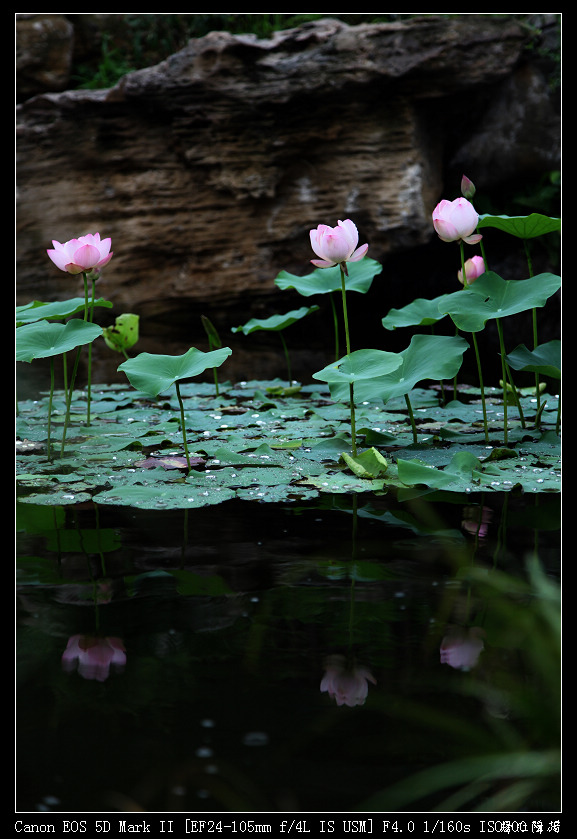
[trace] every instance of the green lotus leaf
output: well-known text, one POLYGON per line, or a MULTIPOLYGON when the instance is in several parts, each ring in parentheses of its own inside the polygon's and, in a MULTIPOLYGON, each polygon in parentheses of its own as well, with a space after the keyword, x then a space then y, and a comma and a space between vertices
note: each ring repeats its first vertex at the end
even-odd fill
MULTIPOLYGON (((414 335, 408 348, 396 355, 401 358, 401 364, 385 375, 378 375, 376 365, 372 368, 375 372, 373 376, 355 379, 355 402, 382 400, 385 402, 392 398, 406 395, 420 382, 427 379, 436 380, 449 379, 456 375, 462 363, 462 357, 469 345, 465 339, 459 336, 414 335)), ((345 401, 348 397, 348 386, 334 376, 328 383, 333 399, 345 401)), ((319 378, 319 373, 313 374, 313 378, 319 378)), ((367 352, 381 352, 373 350, 367 352)))
POLYGON ((418 460, 404 460, 399 458, 397 462, 399 480, 408 486, 412 486, 421 484, 438 489, 443 489, 452 484, 470 486, 472 480, 478 479, 481 468, 481 464, 478 458, 471 453, 466 451, 456 453, 443 471, 418 460))
POLYGON ((345 452, 341 453, 341 457, 350 469, 357 477, 371 479, 377 478, 387 471, 388 467, 388 463, 384 456, 373 447, 357 455, 353 456, 345 452))
MULTIPOLYGON (((16 325, 18 326, 40 320, 60 320, 80 313, 84 313, 85 305, 85 297, 77 297, 62 301, 50 302, 34 301, 28 304, 16 307, 16 325)), ((94 301, 94 307, 101 307, 112 308, 112 302, 100 298, 94 301)))
MULTIPOLYGON (((275 285, 283 290, 295 290, 303 296, 311 296, 315 294, 324 294, 336 291, 340 291, 342 287, 340 267, 338 265, 330 268, 319 268, 304 276, 294 275, 282 270, 275 280, 275 285)), ((356 263, 347 263, 348 276, 345 276, 345 285, 346 291, 354 291, 365 294, 370 288, 374 277, 382 271, 383 266, 375 260, 366 257, 356 263)))
POLYGON ((402 363, 402 358, 399 354, 373 349, 363 349, 354 352, 328 365, 319 372, 312 374, 312 378, 329 383, 356 383, 365 380, 372 380, 376 377, 380 377, 398 368, 402 363))
POLYGON ((439 305, 439 311, 449 314, 458 329, 468 332, 477 332, 482 330, 489 319, 502 318, 539 307, 543 307, 549 298, 558 291, 561 285, 561 277, 551 273, 542 273, 525 280, 507 281, 494 272, 488 271, 467 287, 446 296, 444 301, 439 305))
POLYGON ((382 325, 389 330, 393 330, 399 327, 414 326, 423 326, 432 325, 446 316, 446 313, 439 312, 439 305, 443 303, 445 299, 448 295, 444 294, 432 299, 428 299, 420 298, 416 299, 406 306, 400 309, 391 309, 386 317, 382 318, 382 325))
POLYGON ((319 307, 315 305, 310 307, 303 307, 297 310, 293 310, 285 314, 277 314, 264 319, 251 318, 247 323, 242 326, 232 328, 231 332, 243 332, 243 334, 248 335, 256 331, 264 330, 267 331, 280 331, 300 320, 312 312, 318 311, 319 307))
POLYGON ((520 345, 507 355, 507 362, 515 370, 532 372, 548 376, 557 379, 561 379, 561 342, 558 340, 553 340, 545 344, 540 345, 531 351, 524 345, 520 345))
POLYGON ((95 324, 89 323, 79 319, 72 319, 64 324, 43 320, 35 321, 18 327, 16 331, 16 360, 30 362, 36 358, 45 358, 62 354, 83 345, 90 343, 102 334, 102 328, 95 324))
POLYGON ((208 368, 218 367, 233 353, 230 348, 226 347, 209 352, 203 352, 195 348, 189 349, 185 354, 178 356, 141 353, 137 356, 122 363, 118 368, 126 374, 132 386, 146 394, 155 397, 160 393, 167 390, 175 383, 201 374, 208 368))
POLYGON ((525 239, 534 238, 551 232, 560 230, 561 226, 561 219, 536 213, 525 216, 515 216, 483 214, 479 217, 478 228, 493 227, 520 238, 525 239))

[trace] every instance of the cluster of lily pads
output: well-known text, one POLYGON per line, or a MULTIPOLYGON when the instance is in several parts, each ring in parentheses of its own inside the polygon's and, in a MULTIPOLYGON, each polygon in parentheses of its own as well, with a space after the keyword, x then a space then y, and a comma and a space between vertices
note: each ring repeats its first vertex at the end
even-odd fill
POLYGON ((47 398, 18 403, 18 477, 23 499, 41 503, 75 503, 85 499, 142 506, 199 506, 235 497, 279 501, 313 497, 324 492, 472 492, 483 490, 559 491, 559 457, 561 352, 559 339, 539 344, 536 314, 560 288, 560 276, 547 272, 533 276, 529 240, 560 230, 560 219, 536 213, 524 216, 478 215, 472 204, 474 185, 463 177, 460 199, 440 202, 432 216, 439 238, 459 245, 459 290, 430 299, 418 299, 382 315, 384 346, 388 329, 427 329, 446 317, 456 326, 452 336, 415 332, 399 354, 374 347, 351 351, 346 294, 367 293, 384 266, 367 256, 368 245, 358 246, 358 232, 352 220, 339 221, 335 228, 323 224, 310 232, 314 270, 300 277, 281 270, 274 282, 279 289, 330 301, 335 335, 334 360, 311 375, 315 383, 303 386, 293 380, 284 330, 321 309, 317 303, 231 328, 248 336, 259 329, 278 332, 287 364, 287 381, 219 383, 217 372, 231 354, 208 319, 202 318, 209 345, 208 353, 192 347, 182 355, 128 354, 138 341, 138 314, 124 313, 106 330, 93 322, 95 307, 112 308, 112 302, 96 298, 94 283, 112 256, 110 241, 92 233, 61 245, 56 240, 48 254, 60 270, 84 276, 85 296, 58 302, 35 301, 16 308, 17 361, 50 358, 50 387, 47 398), (522 244, 528 257, 528 277, 506 280, 490 269, 483 235, 492 228, 503 231, 522 244), (118 367, 130 385, 91 385, 91 346, 99 338, 126 359, 118 367), (496 322, 502 368, 499 388, 485 386, 476 338, 490 320, 496 322), (505 319, 531 310, 534 326, 530 344, 506 350, 505 319), (456 378, 472 342, 479 376, 478 387, 456 386, 456 378), (88 350, 88 383, 83 391, 75 388, 80 353, 88 350), (534 387, 518 388, 513 371, 534 374, 534 387), (64 389, 54 389, 54 364, 63 363, 64 389), (346 340, 346 354, 339 351, 339 296, 346 340), (479 245, 482 253, 465 260, 465 247, 479 245), (445 381, 453 380, 453 399, 447 403, 445 381), (212 369, 214 382, 192 381, 212 369), (556 393, 547 393, 545 381, 553 382, 556 393), (72 370, 67 369, 68 353, 73 355, 72 370), (71 425, 75 435, 65 444, 71 425))

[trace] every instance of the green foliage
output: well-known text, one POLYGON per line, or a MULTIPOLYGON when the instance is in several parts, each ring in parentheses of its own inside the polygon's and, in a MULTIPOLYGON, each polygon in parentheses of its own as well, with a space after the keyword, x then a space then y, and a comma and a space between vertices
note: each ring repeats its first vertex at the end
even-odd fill
POLYGON ((121 77, 137 68, 121 49, 111 45, 112 39, 105 32, 102 37, 101 56, 98 66, 94 69, 86 65, 80 65, 73 77, 78 83, 78 89, 100 89, 114 86, 121 77))

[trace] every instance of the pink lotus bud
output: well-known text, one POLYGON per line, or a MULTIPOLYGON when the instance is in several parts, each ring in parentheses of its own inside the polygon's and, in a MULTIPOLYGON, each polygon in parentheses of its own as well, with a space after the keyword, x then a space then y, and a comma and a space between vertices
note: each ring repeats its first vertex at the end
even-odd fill
POLYGON ((310 230, 310 238, 312 249, 320 259, 314 259, 310 261, 318 267, 330 267, 348 262, 356 262, 364 257, 368 249, 368 243, 357 248, 358 240, 358 231, 352 220, 348 219, 344 221, 338 221, 338 226, 334 228, 321 224, 316 229, 310 230))
POLYGON ((483 258, 477 255, 466 260, 464 267, 465 269, 466 283, 463 282, 463 274, 462 270, 458 270, 458 278, 461 283, 465 285, 470 285, 471 283, 485 272, 485 264, 483 258))
POLYGON ((113 255, 110 251, 111 243, 111 238, 100 240, 100 233, 87 234, 76 239, 70 240, 63 244, 57 241, 53 240, 54 249, 47 249, 48 256, 60 270, 73 274, 92 272, 93 279, 98 276, 102 268, 109 262, 113 255))
POLYGON ((463 174, 461 182, 461 192, 462 196, 468 199, 472 199, 476 192, 475 186, 471 180, 464 175, 463 174))
POLYGON ((432 214, 434 228, 441 239, 446 242, 450 242, 462 240, 469 244, 474 244, 482 240, 482 235, 473 233, 477 226, 479 217, 472 204, 465 198, 461 197, 453 201, 443 200, 438 204, 432 214))

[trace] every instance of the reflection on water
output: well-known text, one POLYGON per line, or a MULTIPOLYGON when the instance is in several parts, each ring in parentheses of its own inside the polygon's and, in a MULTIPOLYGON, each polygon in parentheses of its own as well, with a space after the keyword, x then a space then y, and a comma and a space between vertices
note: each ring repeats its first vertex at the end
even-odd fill
POLYGON ((17 809, 21 811, 352 812, 359 810, 469 810, 483 802, 502 810, 558 810, 559 725, 559 497, 522 498, 492 495, 490 505, 452 497, 399 502, 376 496, 328 497, 321 505, 259 505, 239 501, 199 510, 161 513, 92 505, 64 508, 18 505, 17 809), (496 767, 494 781, 479 781, 490 760, 496 767), (483 772, 471 770, 471 759, 485 760, 483 772), (452 774, 465 759, 471 775, 452 774), (433 769, 435 784, 422 782, 433 769), (506 758, 509 772, 497 771, 506 758))

